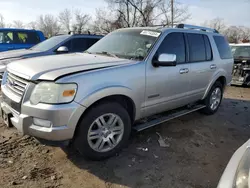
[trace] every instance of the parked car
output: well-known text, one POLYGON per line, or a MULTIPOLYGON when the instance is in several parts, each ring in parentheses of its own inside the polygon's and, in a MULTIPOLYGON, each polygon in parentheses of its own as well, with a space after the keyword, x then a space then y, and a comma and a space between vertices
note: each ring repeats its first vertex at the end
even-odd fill
POLYGON ((29 48, 45 40, 44 34, 40 31, 36 30, 20 29, 6 28, 0 28, 0 52, 5 51, 18 49, 22 49, 29 48))
POLYGON ((89 48, 91 46, 96 42, 104 36, 98 35, 87 35, 81 34, 83 35, 63 35, 55 36, 40 43, 28 49, 16 50, 9 51, 0 53, 0 80, 2 80, 2 76, 7 64, 13 61, 20 59, 24 59, 41 56, 52 55, 67 53, 82 52, 89 48))
POLYGON ((233 155, 224 171, 222 176, 217 187, 218 188, 249 188, 250 186, 250 178, 249 174, 250 170, 250 140, 249 140, 239 148, 233 155))
POLYGON ((245 85, 250 86, 250 43, 244 43, 242 44, 237 44, 231 45, 232 52, 234 57, 233 75, 232 82, 233 85, 245 85))
POLYGON ((229 44, 223 36, 212 29, 181 24, 176 28, 129 28, 117 30, 109 34, 96 43, 84 53, 65 55, 61 55, 19 60, 8 65, 2 81, 2 99, 1 106, 4 122, 8 125, 13 124, 17 129, 25 134, 52 141, 72 140, 72 144, 83 156, 97 160, 112 156, 120 150, 128 141, 132 128, 139 131, 191 112, 201 110, 206 114, 214 114, 218 109, 222 99, 224 88, 231 81, 233 60, 229 44))

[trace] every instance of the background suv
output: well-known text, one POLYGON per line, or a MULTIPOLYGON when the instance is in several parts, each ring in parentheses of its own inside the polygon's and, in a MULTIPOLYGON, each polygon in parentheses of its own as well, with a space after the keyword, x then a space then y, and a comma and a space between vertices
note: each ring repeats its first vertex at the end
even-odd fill
POLYGON ((83 156, 97 160, 114 155, 128 142, 132 127, 138 131, 194 111, 199 110, 209 115, 214 114, 220 106, 225 86, 231 82, 233 60, 230 47, 223 36, 212 29, 181 24, 176 28, 129 28, 116 30, 103 38, 83 53, 79 53, 68 55, 61 55, 19 60, 8 65, 2 81, 2 99, 1 106, 4 121, 8 126, 11 122, 17 129, 25 134, 48 140, 60 141, 65 140, 72 140, 72 144, 83 156))
POLYGON ((34 57, 59 54, 66 53, 83 52, 91 46, 96 42, 104 36, 98 35, 87 35, 81 34, 83 35, 63 35, 55 36, 40 43, 28 49, 16 50, 5 52, 0 53, 0 79, 2 79, 3 72, 5 71, 6 64, 7 64, 15 60, 22 59, 26 58, 25 59, 34 57))
POLYGON ((6 28, 0 28, 0 52, 5 51, 19 49, 29 48, 40 42, 44 41, 45 39, 44 35, 41 31, 35 30, 20 29, 6 28))

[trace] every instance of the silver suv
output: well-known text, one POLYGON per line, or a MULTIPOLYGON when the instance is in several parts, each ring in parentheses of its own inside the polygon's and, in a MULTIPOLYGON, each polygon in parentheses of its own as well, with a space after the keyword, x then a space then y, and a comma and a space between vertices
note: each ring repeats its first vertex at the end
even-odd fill
POLYGON ((111 156, 120 150, 128 141, 132 128, 139 131, 191 112, 200 110, 207 114, 213 114, 218 110, 223 94, 224 87, 230 83, 233 61, 230 48, 224 37, 212 29, 181 24, 176 28, 129 28, 116 30, 103 38, 83 53, 42 57, 16 61, 8 65, 2 81, 2 92, 1 109, 5 121, 7 125, 13 124, 19 131, 32 136, 48 140, 56 141, 71 140, 73 145, 83 156, 97 160, 111 156))

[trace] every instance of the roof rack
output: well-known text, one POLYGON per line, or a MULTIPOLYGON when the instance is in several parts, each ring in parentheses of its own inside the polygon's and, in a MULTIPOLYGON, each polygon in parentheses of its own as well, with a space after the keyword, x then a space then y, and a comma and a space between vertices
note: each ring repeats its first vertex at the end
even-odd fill
POLYGON ((220 33, 215 29, 204 27, 199 26, 184 24, 179 24, 175 27, 177 28, 190 29, 199 30, 207 32, 220 33))

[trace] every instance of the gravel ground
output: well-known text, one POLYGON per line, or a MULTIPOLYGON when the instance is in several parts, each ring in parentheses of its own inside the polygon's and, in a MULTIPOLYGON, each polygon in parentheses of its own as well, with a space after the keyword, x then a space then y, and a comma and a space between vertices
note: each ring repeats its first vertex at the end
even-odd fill
POLYGON ((43 145, 33 138, 28 136, 21 137, 14 128, 7 129, 1 121, 0 125, 0 188, 16 187, 33 188, 53 188, 57 187, 64 188, 99 188, 106 187, 110 188, 123 187, 151 187, 202 188, 200 187, 215 188, 227 163, 235 150, 249 138, 250 132, 250 88, 233 87, 229 87, 226 91, 224 99, 220 109, 214 116, 206 116, 196 112, 168 122, 132 136, 130 143, 118 156, 100 162, 86 161, 66 147, 53 147, 43 145), (157 133, 159 133, 165 141, 167 147, 160 147, 157 133))

